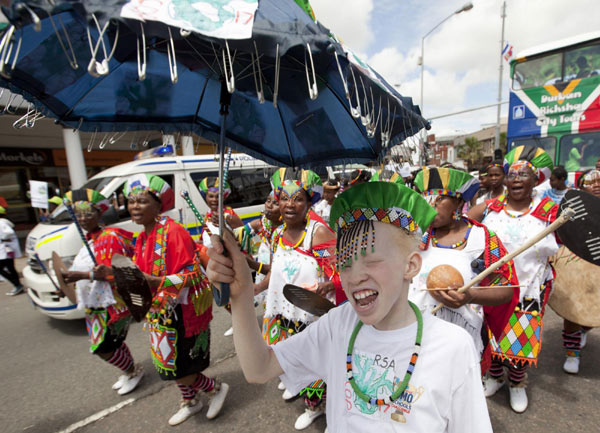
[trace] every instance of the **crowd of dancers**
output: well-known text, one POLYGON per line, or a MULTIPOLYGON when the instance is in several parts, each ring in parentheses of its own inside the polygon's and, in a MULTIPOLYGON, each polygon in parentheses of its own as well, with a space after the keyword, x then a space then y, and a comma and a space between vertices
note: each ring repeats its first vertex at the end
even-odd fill
MULTIPOLYGON (((329 431, 374 431, 378 424, 392 424, 395 431, 451 432, 492 431, 485 400, 507 384, 511 408, 519 414, 527 409, 527 369, 537 363, 541 347, 543 318, 554 278, 551 262, 561 241, 552 233, 466 291, 456 290, 557 219, 558 204, 567 189, 565 172, 540 148, 520 146, 481 170, 478 178, 455 168, 424 168, 408 180, 386 167, 371 177, 367 171, 356 171, 342 179, 322 180, 310 170, 277 169, 261 217, 245 224, 230 206, 224 208, 224 222, 231 231, 220 230, 218 219, 218 194, 227 198, 232 189, 226 182, 221 192, 216 178, 205 178, 198 186, 209 208, 196 241, 181 224, 162 214, 173 206, 174 191, 161 177, 138 174, 127 180, 123 193, 133 222, 143 227, 138 234, 102 225, 102 214, 111 204, 97 190, 76 190, 66 194, 90 246, 82 248, 64 279, 75 284, 78 306, 85 309, 91 352, 123 372, 113 387, 122 396, 136 389, 145 373, 127 348, 126 338, 132 315, 116 288, 114 254, 129 257, 146 278, 153 296, 145 319, 153 362, 161 379, 175 381, 181 393, 181 405, 167 422, 175 426, 202 410, 201 392, 208 395, 207 419, 215 418, 224 406, 230 385, 202 373, 209 366, 214 292, 221 282, 231 284, 231 302, 226 307, 231 314, 234 343, 244 375, 250 382, 265 382, 279 376, 283 400, 303 395, 305 408, 295 421, 295 428, 301 431, 326 412, 329 431), (321 318, 289 302, 282 291, 286 284, 302 287, 338 305, 321 318), (256 324, 256 305, 262 313, 262 328, 256 324)), ((566 352, 565 372, 578 373, 587 328, 565 320, 563 339, 566 352)), ((600 197, 600 167, 582 174, 576 187, 600 197)))

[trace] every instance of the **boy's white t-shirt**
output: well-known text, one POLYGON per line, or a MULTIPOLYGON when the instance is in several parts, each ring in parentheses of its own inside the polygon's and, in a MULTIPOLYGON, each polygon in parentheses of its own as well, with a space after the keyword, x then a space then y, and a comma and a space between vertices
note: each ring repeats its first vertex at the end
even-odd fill
MULTIPOLYGON (((347 379, 346 363, 349 338, 359 318, 348 302, 329 312, 302 332, 271 347, 284 371, 281 379, 289 391, 297 393, 313 380, 323 378, 327 384, 327 398, 326 413, 329 432, 375 432, 448 433, 492 432, 490 420, 482 386, 479 360, 472 339, 464 329, 436 318, 427 313, 423 315, 424 322, 421 351, 407 389, 391 406, 371 406, 356 395, 347 379), (395 411, 401 413, 404 423, 391 419, 395 411)), ((357 336, 353 352, 353 374, 358 387, 372 397, 385 398, 402 382, 414 349, 417 327, 416 322, 404 328, 390 331, 381 331, 364 324, 357 336)))

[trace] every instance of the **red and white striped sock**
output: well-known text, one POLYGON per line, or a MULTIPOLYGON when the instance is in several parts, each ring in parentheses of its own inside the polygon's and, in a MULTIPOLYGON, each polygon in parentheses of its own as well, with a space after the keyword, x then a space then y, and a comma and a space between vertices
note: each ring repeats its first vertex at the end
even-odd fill
POLYGON ((195 382, 190 386, 194 391, 196 393, 200 391, 208 392, 214 389, 215 385, 215 380, 210 378, 206 376, 201 373, 198 373, 198 376, 195 382))
POLYGON ((177 385, 181 393, 184 400, 191 400, 196 396, 196 392, 190 387, 189 386, 178 383, 177 384, 177 385))
POLYGON ((527 367, 525 366, 511 366, 509 369, 509 379, 512 384, 517 385, 519 384, 525 379, 526 375, 526 371, 527 367))
POLYGON ((576 357, 580 356, 581 346, 582 337, 584 332, 580 330, 571 333, 567 333, 564 329, 562 332, 563 342, 563 346, 567 352, 567 356, 571 356, 576 357))
POLYGON ((492 363, 489 370, 489 374, 492 378, 496 379, 500 379, 504 374, 504 368, 502 364, 496 361, 492 361, 492 363))
POLYGON ((125 372, 127 372, 134 364, 134 360, 131 354, 127 345, 124 343, 116 350, 111 358, 106 361, 111 364, 125 372))

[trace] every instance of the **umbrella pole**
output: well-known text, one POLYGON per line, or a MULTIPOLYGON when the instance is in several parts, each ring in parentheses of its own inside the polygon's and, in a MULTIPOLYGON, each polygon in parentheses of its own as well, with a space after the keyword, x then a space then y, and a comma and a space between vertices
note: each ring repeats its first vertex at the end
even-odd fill
MULTIPOLYGON (((226 229, 224 219, 224 177, 226 176, 225 169, 225 142, 226 120, 229 110, 231 99, 231 95, 227 89, 224 77, 221 77, 220 108, 221 121, 219 143, 219 227, 219 231, 222 237, 223 231, 226 229)), ((230 293, 229 284, 225 283, 220 283, 220 289, 214 288, 213 291, 215 302, 218 306, 225 306, 229 301, 229 295, 230 293)))

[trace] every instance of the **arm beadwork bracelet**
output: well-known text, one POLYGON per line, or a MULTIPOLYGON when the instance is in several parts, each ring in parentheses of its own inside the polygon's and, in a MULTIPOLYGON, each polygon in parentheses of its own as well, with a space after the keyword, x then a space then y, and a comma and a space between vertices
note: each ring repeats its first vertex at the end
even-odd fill
POLYGON ((92 271, 90 271, 89 275, 89 279, 90 281, 94 281, 94 272, 92 271))
POLYGON ((259 267, 257 271, 258 275, 259 274, 263 273, 260 271, 262 271, 263 263, 260 263, 259 267))

